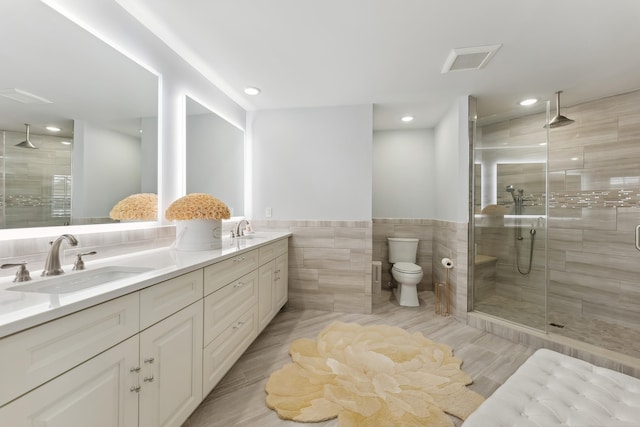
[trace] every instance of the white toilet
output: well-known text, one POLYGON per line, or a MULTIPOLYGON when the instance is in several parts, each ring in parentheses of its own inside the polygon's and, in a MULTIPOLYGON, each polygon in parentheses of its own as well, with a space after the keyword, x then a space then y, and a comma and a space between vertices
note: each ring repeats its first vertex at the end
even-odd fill
POLYGON ((394 279, 398 282, 398 286, 392 290, 398 302, 402 306, 408 306, 412 307, 419 306, 419 302, 417 294, 417 285, 421 280, 423 276, 422 268, 419 265, 415 264, 419 239, 413 238, 388 238, 389 250, 389 262, 393 264, 391 272, 394 279))

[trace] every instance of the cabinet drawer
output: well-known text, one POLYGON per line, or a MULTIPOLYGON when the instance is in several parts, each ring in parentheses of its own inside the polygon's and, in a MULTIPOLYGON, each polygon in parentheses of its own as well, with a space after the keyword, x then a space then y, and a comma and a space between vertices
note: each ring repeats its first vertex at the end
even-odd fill
POLYGON ((0 376, 3 384, 8 386, 0 387, 0 406, 5 403, 68 370, 114 345, 139 332, 139 296, 136 292, 61 318, 13 335, 0 340, 0 376))
POLYGON ((205 297, 204 304, 204 343, 205 347, 209 343, 234 322, 243 314, 256 305, 258 296, 258 270, 253 271, 228 285, 205 297))
POLYGON ((206 396, 216 385, 240 357, 253 341, 256 338, 258 325, 256 306, 242 316, 220 334, 215 340, 205 347, 203 357, 203 396, 206 396))
POLYGON ((259 265, 262 265, 267 262, 288 251, 288 239, 282 239, 259 248, 259 265))
POLYGON ((138 394, 129 390, 138 386, 138 375, 130 370, 137 365, 139 341, 136 335, 39 387, 0 409, 0 423, 4 426, 20 427, 37 426, 41 427, 91 425, 133 427, 138 426, 138 394))
POLYGON ((185 274, 150 287, 140 291, 140 329, 144 329, 189 305, 203 297, 203 270, 200 269, 193 272, 185 274))
POLYGON ((204 294, 207 295, 217 290, 248 273, 258 267, 258 249, 239 254, 231 258, 206 267, 204 270, 204 294))

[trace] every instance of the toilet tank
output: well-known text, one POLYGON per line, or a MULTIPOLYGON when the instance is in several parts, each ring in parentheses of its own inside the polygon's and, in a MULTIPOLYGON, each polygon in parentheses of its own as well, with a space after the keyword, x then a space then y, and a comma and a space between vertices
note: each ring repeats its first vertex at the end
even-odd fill
POLYGON ((413 238, 392 238, 388 238, 389 250, 389 262, 393 264, 399 262, 404 262, 415 263, 419 239, 413 238))

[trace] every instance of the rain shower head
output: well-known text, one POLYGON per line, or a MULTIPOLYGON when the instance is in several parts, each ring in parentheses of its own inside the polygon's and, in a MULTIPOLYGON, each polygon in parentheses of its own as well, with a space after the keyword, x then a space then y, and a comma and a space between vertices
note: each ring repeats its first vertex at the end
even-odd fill
POLYGON ((568 118, 560 114, 560 96, 561 90, 556 93, 556 99, 557 111, 556 116, 551 119, 548 124, 543 127, 548 128, 555 128, 565 126, 570 124, 574 122, 574 120, 568 118))
POLYGON ((514 193, 515 189, 516 188, 512 185, 508 185, 507 187, 506 185, 506 191, 510 193, 514 193))
POLYGON ((39 148, 35 146, 31 143, 30 138, 30 126, 29 124, 25 124, 26 128, 26 139, 23 141, 15 145, 16 147, 32 149, 36 149, 39 148))

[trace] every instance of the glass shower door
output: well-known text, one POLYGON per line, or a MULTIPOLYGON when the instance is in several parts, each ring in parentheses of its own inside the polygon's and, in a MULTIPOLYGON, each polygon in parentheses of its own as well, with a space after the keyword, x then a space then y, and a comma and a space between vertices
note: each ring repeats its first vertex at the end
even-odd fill
POLYGON ((474 211, 473 226, 474 240, 473 309, 506 320, 544 331, 547 323, 546 297, 547 269, 547 163, 548 131, 544 126, 548 119, 548 103, 546 112, 484 124, 479 120, 474 145, 474 211))

